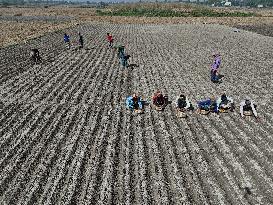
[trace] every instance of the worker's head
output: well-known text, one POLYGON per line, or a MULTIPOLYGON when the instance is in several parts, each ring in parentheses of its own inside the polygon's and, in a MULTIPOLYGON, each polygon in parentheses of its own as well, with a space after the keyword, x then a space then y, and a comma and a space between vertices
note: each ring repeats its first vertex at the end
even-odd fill
POLYGON ((155 93, 156 97, 157 96, 162 93, 161 92, 160 90, 156 90, 155 93))
POLYGON ((134 98, 132 99, 137 99, 138 97, 136 93, 133 93, 132 97, 134 98))
POLYGON ((215 58, 221 55, 218 53, 214 53, 213 56, 215 58))
POLYGON ((246 105, 250 105, 251 103, 251 101, 249 97, 247 96, 245 99, 245 103, 246 105))
POLYGON ((182 100, 186 100, 186 96, 183 94, 181 94, 180 97, 182 100))
POLYGON ((213 96, 211 96, 210 99, 211 101, 215 101, 215 97, 213 96))
POLYGON ((109 34, 111 33, 107 33, 107 36, 111 35, 109 34))

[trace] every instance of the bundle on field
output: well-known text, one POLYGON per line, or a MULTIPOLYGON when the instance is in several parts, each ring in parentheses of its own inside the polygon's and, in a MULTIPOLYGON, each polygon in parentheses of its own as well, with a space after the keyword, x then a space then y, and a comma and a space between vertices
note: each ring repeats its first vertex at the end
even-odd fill
POLYGON ((149 17, 242 17, 257 16, 257 14, 250 12, 244 12, 228 10, 215 10, 208 7, 202 6, 190 6, 187 4, 178 4, 172 3, 168 4, 152 3, 135 3, 133 4, 117 5, 109 7, 106 9, 98 9, 97 14, 101 16, 126 16, 149 17))

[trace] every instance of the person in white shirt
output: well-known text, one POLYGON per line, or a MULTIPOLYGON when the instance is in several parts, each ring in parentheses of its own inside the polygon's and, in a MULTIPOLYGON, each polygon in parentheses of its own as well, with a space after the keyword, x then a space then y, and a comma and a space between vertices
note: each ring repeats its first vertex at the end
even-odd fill
POLYGON ((258 118, 258 117, 256 109, 257 106, 251 101, 253 100, 249 100, 251 99, 247 97, 245 100, 240 103, 240 113, 241 117, 244 117, 245 116, 245 112, 252 112, 252 113, 257 120, 258 118))
POLYGON ((224 93, 221 95, 222 96, 218 98, 216 102, 217 103, 217 107, 220 112, 224 112, 229 109, 232 113, 233 112, 235 108, 234 103, 232 98, 228 96, 224 93))
POLYGON ((185 95, 181 94, 181 95, 177 97, 175 103, 177 110, 181 111, 190 110, 192 111, 194 108, 188 99, 185 95))

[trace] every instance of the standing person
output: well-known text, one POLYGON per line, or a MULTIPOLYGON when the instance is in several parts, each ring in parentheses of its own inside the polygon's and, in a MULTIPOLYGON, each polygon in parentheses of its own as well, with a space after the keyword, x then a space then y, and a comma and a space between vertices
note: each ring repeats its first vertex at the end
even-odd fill
POLYGON ((117 47, 118 49, 118 56, 120 63, 123 67, 124 68, 128 67, 128 60, 130 57, 130 55, 125 54, 125 46, 123 45, 121 45, 117 47))
POLYGON ((82 49, 83 47, 84 42, 82 34, 79 32, 79 41, 80 47, 78 48, 82 49))
POLYGON ((109 47, 112 48, 113 46, 113 40, 114 40, 111 34, 109 33, 107 33, 107 39, 109 43, 109 47))
POLYGON ((36 64, 39 62, 41 62, 41 58, 40 55, 39 50, 35 48, 36 49, 31 49, 31 58, 35 63, 36 64))
POLYGON ((71 47, 70 40, 70 36, 69 35, 65 33, 64 36, 64 41, 68 49, 72 48, 71 47))
POLYGON ((220 54, 214 54, 213 57, 214 57, 214 61, 212 65, 211 66, 211 81, 215 83, 217 83, 221 82, 221 75, 219 74, 219 70, 221 63, 221 58, 220 54))
POLYGON ((220 54, 214 54, 213 56, 214 60, 213 64, 211 66, 211 70, 217 70, 218 73, 219 71, 219 70, 221 63, 221 58, 220 54))
POLYGON ((211 66, 210 75, 210 80, 214 83, 219 83, 223 82, 220 80, 222 79, 220 78, 224 76, 222 76, 219 74, 219 70, 221 63, 221 58, 220 54, 214 54, 213 57, 214 58, 213 63, 211 66))
POLYGON ((256 109, 257 107, 257 105, 253 103, 253 102, 249 97, 245 97, 247 98, 241 102, 240 105, 240 113, 241 117, 254 115, 254 117, 258 120, 259 120, 256 109))

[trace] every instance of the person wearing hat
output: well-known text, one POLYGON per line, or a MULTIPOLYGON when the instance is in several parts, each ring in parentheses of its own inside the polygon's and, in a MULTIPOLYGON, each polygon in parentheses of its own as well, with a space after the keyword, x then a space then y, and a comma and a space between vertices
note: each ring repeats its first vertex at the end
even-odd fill
POLYGON ((258 119, 257 110, 256 112, 257 105, 254 104, 252 100, 248 97, 246 97, 245 100, 243 100, 240 104, 240 113, 241 117, 254 115, 255 118, 258 119))

